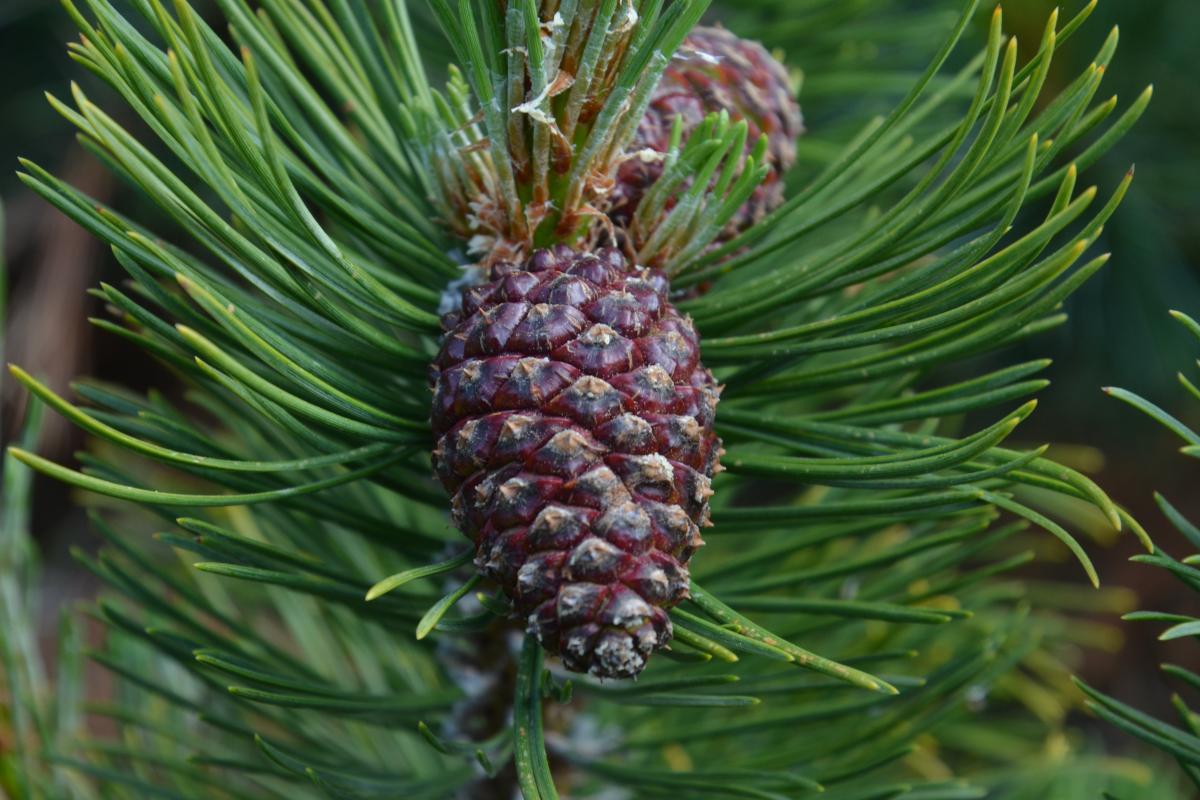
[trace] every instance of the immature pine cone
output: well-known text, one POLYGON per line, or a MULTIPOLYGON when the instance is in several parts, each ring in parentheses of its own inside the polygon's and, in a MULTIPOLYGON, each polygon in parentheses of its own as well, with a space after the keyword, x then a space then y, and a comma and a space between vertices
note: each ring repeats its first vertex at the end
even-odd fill
POLYGON ((728 238, 749 227, 783 202, 783 188, 779 177, 795 163, 797 138, 803 133, 802 117, 785 69, 760 43, 742 39, 722 27, 699 27, 691 32, 664 73, 631 143, 626 147, 630 157, 619 166, 616 183, 610 197, 610 217, 619 225, 627 225, 644 193, 662 174, 662 156, 668 151, 674 117, 682 117, 683 141, 712 112, 727 111, 734 122, 745 119, 748 125, 747 155, 763 133, 769 136, 767 158, 772 170, 734 217, 724 234, 728 238))
POLYGON ((499 584, 541 642, 571 670, 606 677, 635 677, 644 667, 649 654, 669 642, 673 629, 665 611, 688 596, 688 559, 703 542, 698 527, 708 524, 710 484, 721 446, 713 427, 719 389, 700 361, 694 326, 667 301, 667 278, 660 272, 630 267, 615 248, 588 254, 560 246, 537 252, 522 264, 502 262, 492 267, 489 281, 462 291, 462 309, 444 316, 445 339, 432 371, 435 469, 451 493, 454 523, 477 544, 476 566, 499 584))

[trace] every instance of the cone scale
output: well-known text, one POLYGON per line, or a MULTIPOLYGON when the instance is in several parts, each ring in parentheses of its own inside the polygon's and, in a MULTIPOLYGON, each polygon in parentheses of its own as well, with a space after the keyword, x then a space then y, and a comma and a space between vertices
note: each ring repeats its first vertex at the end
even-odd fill
POLYGON ((786 70, 760 43, 743 39, 721 27, 700 27, 691 32, 665 71, 619 167, 611 197, 609 215, 618 226, 628 225, 642 197, 663 172, 663 160, 670 147, 673 124, 678 117, 684 140, 711 113, 726 111, 734 121, 745 120, 748 126, 747 156, 761 136, 768 136, 766 163, 771 167, 765 179, 729 222, 723 234, 727 239, 746 229, 784 202, 782 176, 796 161, 796 140, 804 131, 801 114, 786 70))
POLYGON ((606 677, 633 677, 642 671, 650 654, 670 642, 672 629, 666 610, 688 597, 688 561, 702 542, 699 528, 709 524, 710 483, 721 447, 712 427, 720 388, 699 360, 699 342, 693 326, 668 300, 668 281, 662 273, 631 266, 619 251, 607 247, 591 254, 560 246, 536 252, 523 263, 500 262, 491 268, 488 282, 463 290, 461 309, 444 317, 445 338, 432 370, 435 469, 451 496, 454 522, 475 544, 477 569, 500 585, 533 634, 571 670, 606 677))

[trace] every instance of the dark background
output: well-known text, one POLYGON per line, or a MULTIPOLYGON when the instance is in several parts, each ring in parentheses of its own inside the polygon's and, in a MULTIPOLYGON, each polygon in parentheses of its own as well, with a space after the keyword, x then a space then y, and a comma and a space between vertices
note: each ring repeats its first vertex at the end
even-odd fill
MULTIPOLYGON (((1200 316, 1200 87, 1195 60, 1200 48, 1200 2, 1193 0, 1106 1, 1057 57, 1048 92, 1085 69, 1113 25, 1120 24, 1120 47, 1100 91, 1120 95, 1122 109, 1149 83, 1155 83, 1155 98, 1140 124, 1080 181, 1109 193, 1132 163, 1137 165, 1135 184, 1098 245, 1114 254, 1111 263, 1069 301, 1070 324, 1000 356, 1005 362, 1050 355, 1052 387, 1041 395, 1039 411, 1018 432, 1029 443, 1048 441, 1064 445, 1059 454, 1095 468, 1094 475, 1116 500, 1128 506, 1165 549, 1180 557, 1189 551, 1156 511, 1151 494, 1157 489, 1195 519, 1200 519, 1200 464, 1175 453, 1180 442, 1150 420, 1101 393, 1100 386, 1117 385, 1137 391, 1194 426, 1200 427, 1200 408, 1176 381, 1176 370, 1194 371, 1200 343, 1166 315, 1169 307, 1200 316)), ((15 178, 18 155, 28 157, 96 197, 138 216, 139 198, 118 186, 74 140, 71 127, 46 104, 44 91, 69 98, 72 78, 86 82, 90 96, 105 96, 65 54, 65 45, 76 33, 59 4, 45 0, 0 0, 0 192, 6 209, 7 315, 2 355, 67 393, 72 376, 86 374, 139 389, 170 384, 167 375, 138 351, 92 329, 85 318, 104 313, 98 302, 84 293, 101 280, 118 281, 123 277, 109 251, 24 188, 15 178)), ((1155 667, 1166 660, 1200 667, 1192 642, 1159 643, 1157 625, 1121 624, 1128 643, 1120 656, 1089 657, 1084 676, 1098 687, 1136 705, 1166 714, 1168 694, 1155 667)), ((90 595, 92 584, 66 553, 71 544, 93 545, 81 514, 61 484, 39 479, 36 489, 33 524, 46 562, 47 621, 62 602, 90 595)), ((1090 547, 1105 584, 1133 587, 1143 608, 1198 613, 1194 599, 1161 571, 1126 561, 1137 549, 1131 536, 1090 547)), ((1032 53, 1053 3, 1043 0, 1013 0, 1004 4, 1007 30, 1018 35, 1025 57, 1032 53)), ((77 431, 51 415, 39 451, 62 461, 84 444, 77 431)), ((5 374, 0 385, 2 436, 7 442, 23 412, 24 395, 5 374)), ((1065 560, 1037 566, 1037 577, 1084 583, 1076 565, 1065 560)), ((822 95, 802 96, 810 128, 820 124, 822 95)), ((789 53, 791 62, 803 65, 803 53, 789 53)), ((136 132, 137 121, 117 116, 136 132)), ((1063 19, 1081 4, 1069 3, 1063 19)))

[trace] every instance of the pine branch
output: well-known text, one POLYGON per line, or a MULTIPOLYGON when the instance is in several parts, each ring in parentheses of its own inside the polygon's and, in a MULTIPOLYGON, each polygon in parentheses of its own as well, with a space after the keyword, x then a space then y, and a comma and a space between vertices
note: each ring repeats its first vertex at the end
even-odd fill
MULTIPOLYGON (((439 300, 478 236, 508 238, 517 250, 597 236, 597 204, 671 56, 705 9, 705 2, 434 3, 432 9, 461 72, 424 36, 430 19, 398 0, 367 6, 336 0, 267 0, 258 14, 241 0, 218 0, 237 48, 230 48, 185 1, 135 0, 129 19, 103 0, 89 0, 71 56, 115 89, 153 134, 144 144, 75 88, 72 106, 50 99, 95 154, 164 213, 153 226, 122 217, 27 161, 21 180, 113 248, 132 282, 96 290, 117 319, 95 323, 151 351, 189 388, 182 402, 81 382, 79 407, 18 368, 12 374, 38 398, 97 438, 77 471, 19 449, 13 456, 80 489, 140 504, 162 530, 151 543, 106 511, 96 525, 110 545, 100 556, 77 555, 113 592, 94 613, 108 635, 95 660, 116 676, 120 747, 87 743, 58 761, 121 796, 447 797, 457 791, 586 796, 616 784, 643 796, 856 797, 976 797, 981 788, 925 779, 913 747, 946 746, 947 772, 975 773, 982 788, 1003 782, 953 748, 985 730, 971 710, 982 691, 1000 714, 1056 705, 1066 673, 1057 654, 1089 633, 1055 610, 1028 612, 1021 584, 1003 579, 1040 544, 1000 511, 1047 529, 1090 565, 1076 537, 1023 493, 1030 486, 1099 508, 1110 522, 1145 534, 1084 475, 1001 443, 1031 411, 1043 361, 941 384, 936 369, 1057 325, 1062 301, 1105 263, 1085 254, 1130 184, 1127 177, 1097 211, 1094 188, 1076 192, 1077 176, 1138 119, 1148 93, 1115 117, 1116 101, 1094 102, 1116 39, 1054 100, 1042 95, 1052 57, 1092 8, 1060 26, 1052 15, 1036 54, 1024 67, 994 14, 983 51, 952 77, 940 72, 967 29, 974 3, 892 113, 839 140, 823 171, 791 176, 798 189, 780 209, 725 246, 710 246, 761 176, 765 143, 746 154, 746 127, 717 114, 684 141, 679 132, 632 231, 641 257, 676 274, 678 287, 713 285, 686 302, 704 335, 704 357, 728 388, 716 422, 729 445, 727 474, 717 476, 712 544, 697 560, 691 602, 675 610, 676 639, 639 685, 581 683, 579 701, 508 620, 508 605, 481 592, 447 525, 444 495, 429 481, 427 367, 437 346, 439 300), (957 414, 1024 402, 975 434, 954 435, 957 414), (443 92, 432 89, 423 57, 450 75, 443 92), (1044 220, 1020 228, 1020 212, 1043 199, 1044 220)), ((827 0, 796 0, 796 9, 755 1, 728 17, 786 42, 814 41, 829 60, 829 23, 866 37, 882 19, 827 0), (814 23, 806 39, 789 39, 801 20, 814 23)), ((1023 750, 994 756, 1012 782, 1052 769, 1023 750)), ((881 35, 925 41, 925 15, 881 35)))

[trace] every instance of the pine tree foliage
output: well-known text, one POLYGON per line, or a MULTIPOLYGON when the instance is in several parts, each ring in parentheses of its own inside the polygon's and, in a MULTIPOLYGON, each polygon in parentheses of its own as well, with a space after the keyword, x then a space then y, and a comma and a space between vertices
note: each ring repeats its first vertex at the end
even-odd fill
MULTIPOLYGON (((703 0, 503 5, 467 0, 411 10, 400 0, 366 4, 337 0, 216 0, 229 32, 210 26, 187 1, 66 2, 82 34, 70 56, 117 91, 145 127, 139 137, 76 88, 71 101, 50 98, 95 155, 170 219, 154 230, 92 200, 36 164, 24 162, 23 181, 110 246, 131 280, 95 290, 112 314, 93 323, 160 358, 188 389, 181 400, 81 381, 76 404, 14 367, 29 392, 101 441, 73 470, 16 447, 13 458, 89 493, 136 504, 156 519, 152 541, 114 505, 92 515, 109 547, 78 558, 113 589, 92 612, 108 633, 93 659, 116 677, 114 701, 88 709, 120 727, 117 741, 42 742, 54 762, 91 777, 109 797, 510 797, 603 796, 892 798, 1071 797, 1103 764, 1045 756, 1042 741, 1060 741, 1068 647, 1095 644, 1095 632, 1057 612, 1031 608, 1028 590, 1003 576, 1031 558, 1037 528, 1060 540, 1097 580, 1083 548, 1052 511, 1089 505, 1151 546, 1140 526, 1082 474, 1005 440, 1032 411, 1044 360, 979 374, 970 360, 1062 323, 1062 301, 1106 262, 1087 252, 1129 185, 1077 188, 1078 176, 1138 120, 1150 91, 1124 105, 1097 93, 1116 46, 1115 31, 1086 71, 1051 97, 1044 90, 1051 59, 1092 10, 1049 20, 1034 56, 1024 65, 996 10, 980 52, 945 72, 976 11, 970 3, 893 111, 800 162, 784 206, 728 244, 669 252, 676 288, 711 287, 680 302, 703 334, 704 359, 726 386, 716 424, 726 446, 707 547, 694 561, 691 599, 671 612, 676 639, 636 684, 567 676, 508 624, 506 600, 472 574, 470 548, 447 524, 446 497, 430 480, 427 366, 437 346, 439 299, 471 258, 453 177, 506 174, 517 137, 535 162, 549 123, 536 112, 544 73, 530 68, 527 96, 499 64, 522 40, 532 64, 554 15, 625 14, 625 55, 604 86, 636 101, 615 109, 590 158, 586 134, 566 154, 589 168, 618 152, 646 86, 704 11, 703 0), (991 422, 962 433, 966 413, 991 414, 991 422)), ((727 16, 813 74, 844 24, 868 30, 889 18, 824 0, 748 3, 727 16), (804 36, 773 20, 829 19, 807 64, 804 36)), ((530 210, 544 184, 558 209, 588 210, 593 184, 554 184, 534 165, 492 195, 533 246, 582 234, 530 210)), ((716 118, 683 147, 737 153, 738 126, 716 118)), ((679 219, 693 239, 703 239, 709 218, 679 219)))
MULTIPOLYGON (((91 797, 87 779, 43 758, 44 753, 56 750, 69 750, 83 726, 81 696, 82 640, 79 622, 72 614, 63 615, 56 645, 57 665, 52 674, 39 655, 37 621, 40 602, 40 570, 33 539, 29 535, 29 500, 32 472, 10 458, 6 458, 0 502, 0 613, 4 613, 0 637, 0 672, 3 676, 4 713, 0 728, 5 733, 6 745, 0 759, 0 790, 13 797, 91 797)), ((34 446, 42 415, 41 406, 32 408, 20 440, 24 447, 34 446)))
MULTIPOLYGON (((1175 760, 1196 789, 1200 789, 1200 718, 1181 695, 1173 694, 1171 702, 1181 721, 1178 726, 1170 725, 1077 681, 1088 697, 1087 707, 1102 719, 1150 744, 1175 760)), ((1180 453, 1191 458, 1200 457, 1200 434, 1147 399, 1125 389, 1109 388, 1107 392, 1149 416, 1183 440, 1180 453)), ((1200 570, 1195 569, 1200 557, 1194 554, 1178 560, 1157 546, 1150 554, 1134 556, 1133 560, 1160 568, 1192 592, 1200 592, 1200 570)), ((1190 615, 1165 611, 1137 611, 1125 615, 1123 619, 1166 624, 1159 640, 1191 639, 1200 633, 1200 620, 1190 615)), ((1200 528, 1190 521, 1164 496, 1156 494, 1155 499, 1164 516, 1192 547, 1200 548, 1200 528)), ((1183 665, 1166 663, 1160 668, 1177 686, 1192 689, 1200 686, 1200 675, 1183 665)), ((1200 339, 1200 323, 1182 312, 1174 311, 1170 314, 1191 334, 1200 339)), ((1200 388, 1181 371, 1177 380, 1192 398, 1200 400, 1200 388)), ((1109 797, 1134 797, 1113 792, 1109 797)))
MULTIPOLYGON (((5 742, 0 752, 0 793, 7 797, 93 797, 88 781, 45 758, 49 752, 71 749, 84 724, 82 700, 82 635, 76 616, 63 614, 55 647, 57 664, 53 670, 48 669, 39 646, 42 587, 40 563, 30 526, 33 472, 7 454, 0 461, 0 703, 0 738, 5 742)), ((35 447, 45 414, 43 405, 32 403, 16 440, 26 450, 35 447)), ((3 210, 0 206, 0 286, 6 276, 3 242, 3 210)), ((6 297, 0 289, 0 325, 6 320, 6 297)), ((0 354, 6 343, 0 337, 0 354)))

